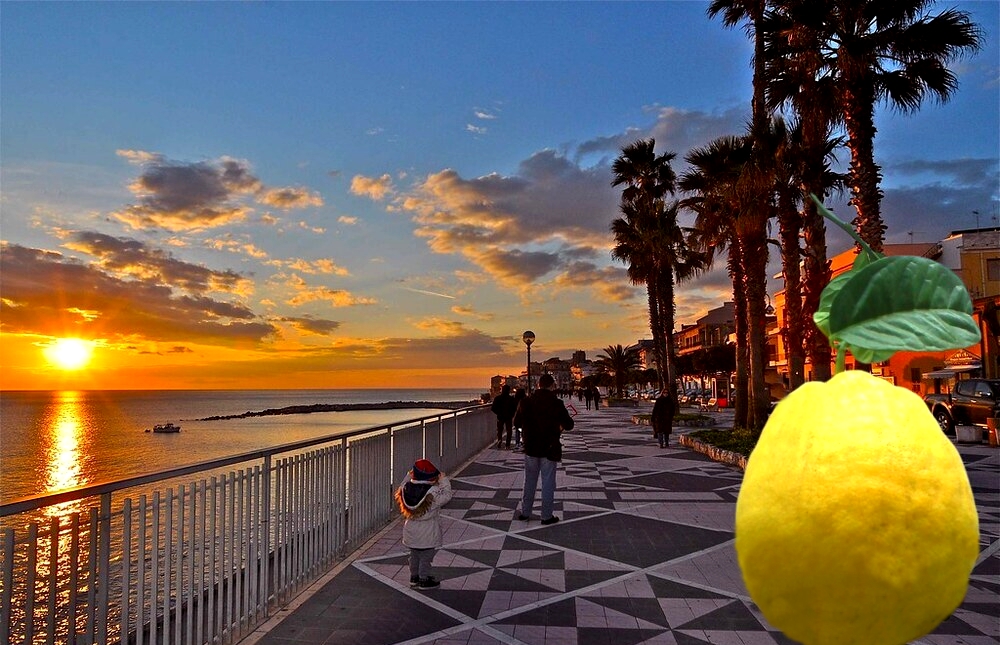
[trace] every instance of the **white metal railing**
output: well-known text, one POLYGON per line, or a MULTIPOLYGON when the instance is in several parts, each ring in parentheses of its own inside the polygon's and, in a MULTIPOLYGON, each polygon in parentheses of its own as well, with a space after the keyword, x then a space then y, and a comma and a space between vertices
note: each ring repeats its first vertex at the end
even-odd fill
POLYGON ((0 643, 183 645, 237 642, 396 516, 391 493, 415 459, 424 456, 450 472, 495 440, 495 418, 484 405, 388 425, 283 445, 151 474, 13 501, 0 506, 0 643))

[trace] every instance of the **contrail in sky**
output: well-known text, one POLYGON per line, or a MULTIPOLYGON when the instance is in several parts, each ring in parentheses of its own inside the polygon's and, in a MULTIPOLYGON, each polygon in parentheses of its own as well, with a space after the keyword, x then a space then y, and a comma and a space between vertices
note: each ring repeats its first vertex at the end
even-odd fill
POLYGON ((418 293, 450 299, 456 299, 455 296, 424 290, 406 287, 402 287, 403 289, 408 290, 412 292, 418 293))

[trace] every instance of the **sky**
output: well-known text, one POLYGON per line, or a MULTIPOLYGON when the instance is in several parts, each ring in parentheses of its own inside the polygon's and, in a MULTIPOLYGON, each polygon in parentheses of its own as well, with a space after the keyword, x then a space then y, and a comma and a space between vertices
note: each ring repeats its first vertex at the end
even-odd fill
MULTIPOLYGON (((705 2, 560 2, 0 3, 0 389, 212 389, 438 387, 488 388, 491 375, 519 374, 526 361, 522 331, 535 332, 532 359, 567 358, 577 349, 594 359, 607 347, 649 337, 645 290, 630 284, 624 266, 609 257, 620 191, 612 187, 610 166, 624 145, 654 136, 657 152, 676 152, 675 171, 684 172, 684 155, 721 135, 742 134, 749 117, 751 46, 744 31, 707 18, 705 2), (77 347, 56 341, 73 338, 87 342, 77 347)), ((966 10, 983 31, 984 49, 953 64, 960 88, 946 105, 928 101, 915 116, 879 108, 875 149, 884 174, 886 242, 935 242, 953 230, 997 225, 1000 214, 1000 2, 992 0, 936 5, 966 10)), ((716 270, 678 287, 677 324, 690 324, 731 296, 722 258, 716 270)), ((829 203, 846 222, 854 217, 843 196, 829 203)), ((848 237, 830 231, 831 253, 849 248, 848 237)))

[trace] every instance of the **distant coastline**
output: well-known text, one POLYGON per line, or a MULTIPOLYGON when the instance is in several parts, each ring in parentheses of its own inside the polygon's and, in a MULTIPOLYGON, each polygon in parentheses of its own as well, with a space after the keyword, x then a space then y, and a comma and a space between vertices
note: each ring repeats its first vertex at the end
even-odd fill
POLYGON ((364 410, 380 410, 433 408, 453 410, 479 405, 479 401, 471 400, 469 401, 394 401, 371 403, 350 403, 297 405, 278 408, 271 408, 259 411, 248 411, 240 414, 222 415, 193 419, 193 421, 213 421, 239 419, 255 417, 318 413, 316 412, 338 412, 364 410))

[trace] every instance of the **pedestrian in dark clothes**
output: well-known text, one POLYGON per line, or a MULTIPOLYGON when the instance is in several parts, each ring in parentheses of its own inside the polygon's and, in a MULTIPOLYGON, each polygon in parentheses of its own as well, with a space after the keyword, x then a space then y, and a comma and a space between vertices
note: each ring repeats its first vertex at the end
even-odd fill
POLYGON ((672 430, 672 421, 675 414, 675 406, 674 401, 667 389, 663 389, 659 394, 654 404, 651 417, 651 424, 654 437, 658 440, 660 449, 668 446, 669 436, 672 430))
POLYGON ((517 407, 517 403, 511 393, 511 389, 509 385, 503 385, 501 393, 493 401, 491 405, 491 411, 497 416, 497 441, 495 446, 498 450, 504 446, 504 430, 506 441, 506 449, 511 449, 512 429, 512 422, 517 407))
POLYGON ((543 374, 539 379, 537 390, 522 401, 517 411, 514 423, 523 429, 525 479, 521 506, 517 519, 524 522, 530 519, 539 478, 541 478, 541 524, 548 525, 558 522, 559 518, 553 514, 557 464, 562 459, 561 433, 574 428, 574 422, 561 399, 551 390, 555 379, 549 374, 543 374))

